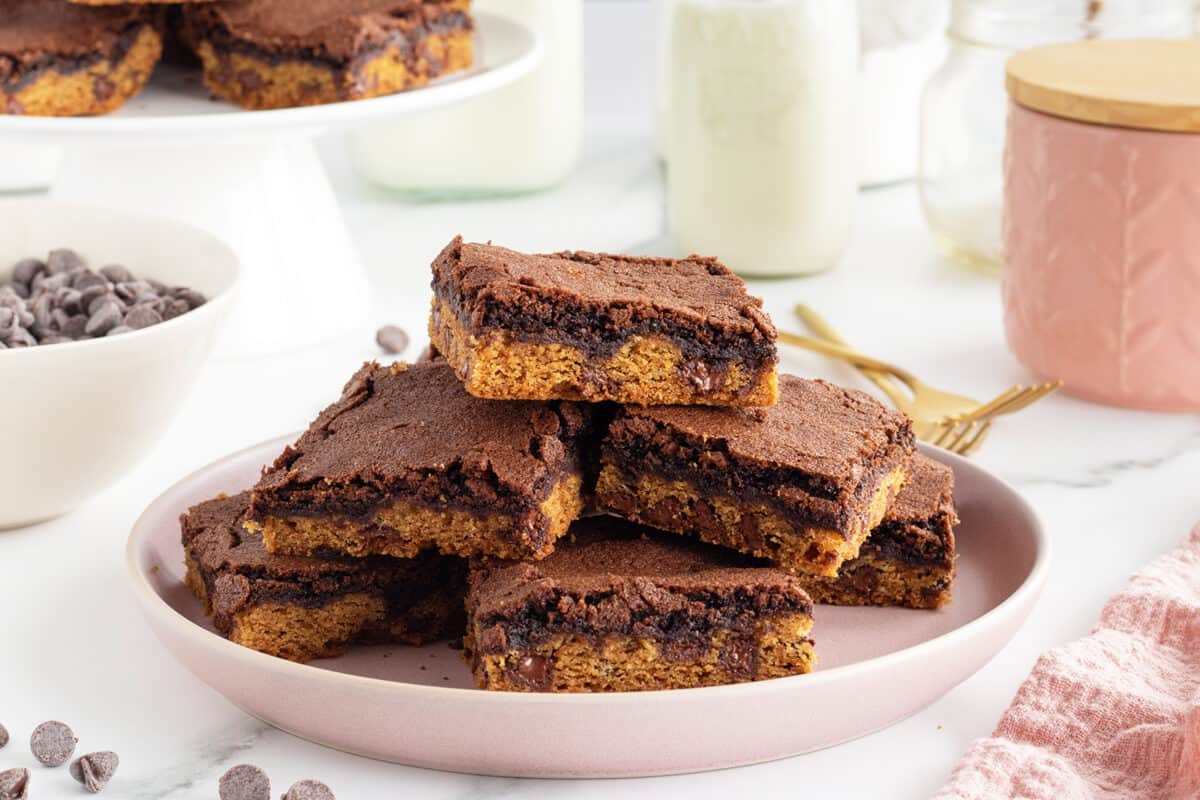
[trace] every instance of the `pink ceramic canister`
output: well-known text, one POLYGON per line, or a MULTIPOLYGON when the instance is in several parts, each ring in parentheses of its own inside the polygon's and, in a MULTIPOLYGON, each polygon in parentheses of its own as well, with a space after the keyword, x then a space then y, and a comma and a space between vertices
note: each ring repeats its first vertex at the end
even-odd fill
POLYGON ((1041 378, 1064 380, 1066 391, 1083 398, 1123 406, 1157 410, 1200 411, 1200 42, 1193 40, 1114 40, 1076 42, 1033 49, 1013 56, 1006 69, 1010 102, 1005 159, 1004 237, 1005 241, 1004 304, 1007 339, 1015 355, 1041 378))

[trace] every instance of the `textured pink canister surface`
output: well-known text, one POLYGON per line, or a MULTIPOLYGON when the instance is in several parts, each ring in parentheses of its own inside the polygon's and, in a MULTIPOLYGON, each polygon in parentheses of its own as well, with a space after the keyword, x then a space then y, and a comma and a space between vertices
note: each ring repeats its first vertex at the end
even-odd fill
POLYGON ((1012 350, 1025 365, 1044 378, 1064 380, 1066 390, 1085 399, 1138 408, 1185 411, 1200 411, 1200 135, 1119 128, 1069 121, 1010 104, 1006 152, 1004 226, 1006 262, 1003 287, 1006 332, 1012 350))

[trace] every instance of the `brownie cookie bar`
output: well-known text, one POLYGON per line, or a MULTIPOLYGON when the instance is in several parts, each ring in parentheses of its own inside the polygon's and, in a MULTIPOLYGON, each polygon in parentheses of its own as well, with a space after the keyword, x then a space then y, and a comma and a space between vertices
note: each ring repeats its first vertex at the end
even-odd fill
POLYGON ((254 489, 249 525, 261 530, 270 552, 300 555, 328 552, 358 556, 372 554, 411 557, 426 547, 461 556, 486 554, 509 558, 542 558, 583 510, 585 466, 590 460, 592 408, 571 403, 495 403, 470 396, 444 361, 415 364, 365 365, 347 385, 340 400, 322 412, 304 435, 280 456, 254 489))
POLYGON ((816 602, 840 605, 906 606, 912 608, 936 608, 949 604, 955 571, 955 549, 954 528, 958 521, 953 502, 953 473, 951 469, 922 455, 916 455, 913 460, 909 479, 884 518, 862 546, 857 557, 843 564, 837 577, 801 576, 801 582, 816 602))
POLYGON ((643 404, 697 404, 727 406, 765 406, 776 402, 776 331, 757 299, 749 296, 742 281, 716 260, 698 257, 676 260, 574 252, 551 255, 529 255, 490 245, 464 243, 459 236, 433 262, 434 301, 429 329, 432 345, 448 359, 473 395, 496 399, 565 399, 643 404))
POLYGON ((141 6, 86 7, 61 0, 0 0, 0 113, 45 116, 99 115, 116 110, 142 88, 162 55, 161 11, 141 6))
POLYGON ((320 104, 376 97, 424 85, 431 79, 470 67, 473 59, 472 23, 468 0, 232 0, 228 2, 192 4, 184 9, 183 37, 195 50, 203 66, 205 84, 216 95, 250 109, 267 109, 320 104))
POLYGON ((392 641, 419 644, 462 633, 466 561, 429 552, 412 559, 377 557, 355 559, 334 557, 312 558, 268 554, 259 535, 245 531, 243 524, 250 496, 247 492, 198 504, 181 517, 182 538, 186 555, 188 585, 202 601, 218 632, 240 645, 298 662, 341 654, 352 641, 392 641))
POLYGON ((728 551, 635 526, 610 516, 582 519, 549 558, 533 564, 486 559, 472 561, 467 602, 468 626, 465 652, 481 689, 561 692, 626 691, 696 687, 764 679, 809 672, 816 662, 811 638, 812 603, 795 576, 728 551))
POLYGON ((618 412, 603 442, 596 500, 598 509, 662 529, 687 534, 769 560, 791 571, 835 576, 843 561, 855 557, 868 534, 881 520, 905 480, 913 444, 911 421, 865 394, 826 383, 782 375, 779 404, 768 409, 721 409, 679 406, 643 408, 628 406, 618 412))

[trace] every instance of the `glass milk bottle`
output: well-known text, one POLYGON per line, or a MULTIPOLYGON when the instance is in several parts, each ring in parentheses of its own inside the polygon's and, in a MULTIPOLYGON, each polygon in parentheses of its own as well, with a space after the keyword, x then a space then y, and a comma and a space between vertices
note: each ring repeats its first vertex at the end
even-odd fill
POLYGON ((671 234, 680 252, 717 256, 737 272, 752 276, 797 275, 822 271, 837 264, 849 237, 857 187, 856 120, 858 33, 855 3, 848 0, 675 0, 668 26, 670 107, 666 127, 668 150, 668 212, 671 234))
POLYGON ((448 107, 371 126, 350 134, 348 141, 352 163, 361 177, 387 188, 439 198, 516 194, 547 188, 565 180, 573 171, 579 156, 582 127, 582 0, 474 0, 473 10, 504 16, 525 25, 539 35, 544 51, 543 63, 531 74, 501 90, 448 107))

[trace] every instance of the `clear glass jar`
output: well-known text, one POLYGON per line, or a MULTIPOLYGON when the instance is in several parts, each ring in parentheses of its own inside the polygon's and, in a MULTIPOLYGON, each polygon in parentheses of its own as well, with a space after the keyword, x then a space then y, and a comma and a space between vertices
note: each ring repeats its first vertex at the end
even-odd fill
POLYGON ((837 262, 849 237, 857 186, 857 167, 855 130, 858 39, 856 4, 845 0, 676 0, 671 10, 668 59, 669 107, 664 125, 668 150, 667 189, 669 227, 676 246, 681 253, 701 253, 723 259, 734 271, 749 275, 796 275, 826 270, 837 262))
POLYGON ((1005 63, 1013 52, 1044 44, 1086 38, 1187 37, 1193 30, 1194 0, 954 0, 949 31, 950 48, 945 62, 928 82, 922 97, 918 187, 925 216, 937 245, 953 261, 985 272, 998 273, 1003 257, 1001 240, 1002 158, 1008 102, 1004 82, 1005 63))
POLYGON ((583 0, 474 0, 474 9, 504 16, 531 28, 541 38, 544 54, 542 62, 531 74, 503 89, 450 106, 353 131, 348 138, 349 153, 356 171, 372 183, 410 195, 437 200, 510 195, 536 191, 555 186, 570 176, 578 160, 582 138, 583 0))

